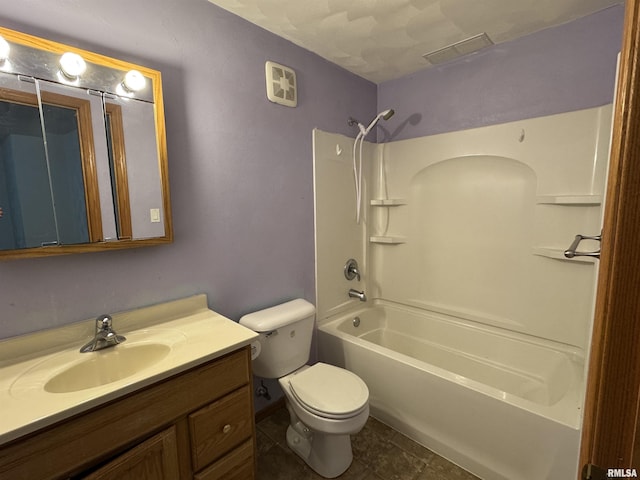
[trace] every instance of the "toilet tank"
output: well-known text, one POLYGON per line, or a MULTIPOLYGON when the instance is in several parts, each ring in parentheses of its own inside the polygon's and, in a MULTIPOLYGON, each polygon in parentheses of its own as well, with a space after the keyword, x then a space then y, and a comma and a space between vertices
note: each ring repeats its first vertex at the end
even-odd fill
POLYGON ((253 374, 265 378, 279 378, 299 368, 308 362, 310 353, 315 314, 315 306, 303 299, 296 299, 276 306, 245 315, 240 320, 240 324, 254 331, 259 333, 259 354, 253 361, 253 374))

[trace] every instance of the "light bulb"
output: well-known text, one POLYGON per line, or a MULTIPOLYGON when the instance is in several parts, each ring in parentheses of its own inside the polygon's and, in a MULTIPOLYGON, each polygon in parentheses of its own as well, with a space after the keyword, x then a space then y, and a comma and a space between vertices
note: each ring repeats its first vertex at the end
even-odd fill
POLYGON ((71 52, 67 52, 62 55, 59 62, 64 75, 71 79, 75 79, 86 71, 86 64, 83 58, 79 55, 71 52))
POLYGON ((0 62, 4 61, 9 57, 10 47, 9 43, 1 36, 0 37, 0 62))
POLYGON ((125 76, 123 84, 126 90, 130 92, 134 92, 142 90, 145 87, 146 83, 145 77, 139 71, 135 70, 130 70, 125 76))

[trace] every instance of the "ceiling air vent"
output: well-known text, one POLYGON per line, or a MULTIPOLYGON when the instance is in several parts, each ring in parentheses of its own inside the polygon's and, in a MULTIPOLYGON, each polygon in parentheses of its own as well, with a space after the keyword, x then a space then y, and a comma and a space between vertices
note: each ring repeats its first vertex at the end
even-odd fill
POLYGON ((463 40, 434 51, 424 54, 423 57, 434 65, 444 63, 479 50, 486 47, 495 44, 486 33, 482 33, 463 40))
POLYGON ((266 82, 267 96, 270 101, 279 104, 291 107, 297 107, 297 84, 295 71, 288 67, 269 61, 265 63, 266 82))

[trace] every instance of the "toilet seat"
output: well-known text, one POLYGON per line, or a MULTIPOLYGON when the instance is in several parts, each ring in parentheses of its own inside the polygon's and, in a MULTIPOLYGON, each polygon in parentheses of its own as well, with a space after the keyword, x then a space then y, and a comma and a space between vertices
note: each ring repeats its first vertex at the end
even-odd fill
POLYGON ((353 373, 341 368, 320 362, 316 364, 290 376, 288 381, 291 392, 304 408, 319 416, 332 419, 339 419, 352 417, 363 411, 368 405, 369 391, 363 380, 353 373))

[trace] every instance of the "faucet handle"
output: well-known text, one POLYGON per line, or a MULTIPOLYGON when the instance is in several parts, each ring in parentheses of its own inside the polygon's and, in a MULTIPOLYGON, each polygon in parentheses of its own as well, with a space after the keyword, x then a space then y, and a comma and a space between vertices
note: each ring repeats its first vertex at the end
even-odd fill
POLYGON ((101 314, 103 315, 99 315, 96 319, 96 331, 101 332, 99 331, 111 330, 112 326, 112 318, 110 315, 106 314, 101 314))
POLYGON ((347 261, 344 267, 344 274, 346 279, 349 280, 357 279, 359 282, 361 278, 359 269, 358 264, 356 260, 352 258, 347 261))

